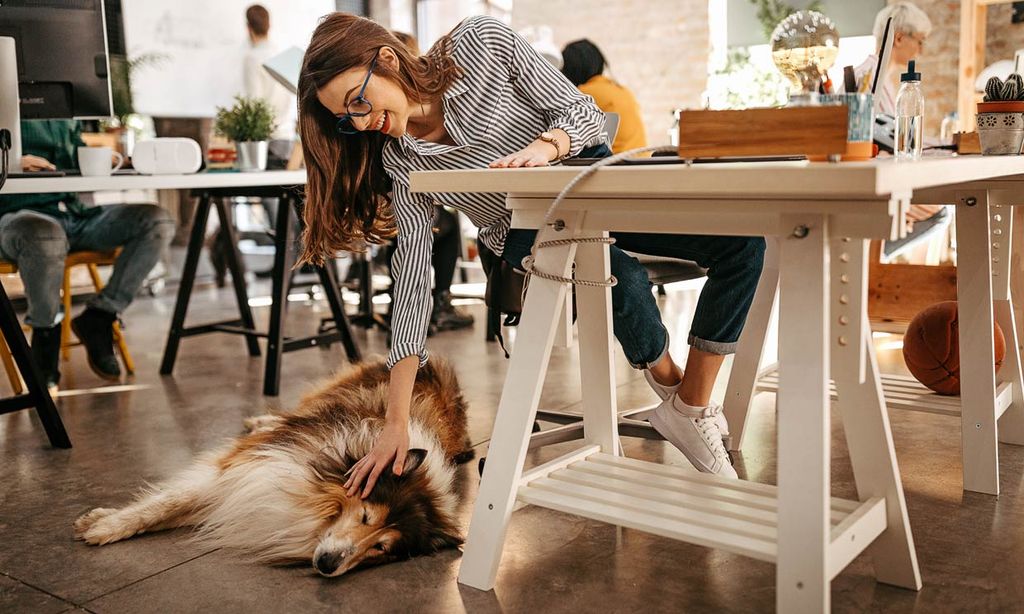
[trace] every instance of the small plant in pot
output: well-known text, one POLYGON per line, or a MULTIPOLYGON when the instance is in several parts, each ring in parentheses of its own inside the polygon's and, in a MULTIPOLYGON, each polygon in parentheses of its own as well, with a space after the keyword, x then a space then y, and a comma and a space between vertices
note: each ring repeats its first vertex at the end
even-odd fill
POLYGON ((215 122, 215 129, 217 133, 235 142, 237 153, 237 168, 242 171, 261 171, 266 169, 269 139, 276 126, 273 112, 268 102, 260 98, 236 96, 234 105, 230 108, 218 107, 215 122))
POLYGON ((993 76, 986 84, 984 101, 978 104, 977 126, 983 155, 1019 155, 1024 144, 1024 80, 1017 72, 1009 75, 1005 81, 993 76))

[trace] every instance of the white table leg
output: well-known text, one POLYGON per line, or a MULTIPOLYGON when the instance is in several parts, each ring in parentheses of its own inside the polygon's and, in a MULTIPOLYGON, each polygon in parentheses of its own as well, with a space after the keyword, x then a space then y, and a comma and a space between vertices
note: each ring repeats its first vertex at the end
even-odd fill
POLYGON ((831 371, 838 393, 837 405, 841 415, 859 498, 862 502, 875 497, 886 499, 887 528, 870 546, 877 580, 917 591, 921 588, 921 579, 883 393, 867 313, 868 269, 867 265, 868 241, 833 239, 831 258, 831 371))
POLYGON ((956 224, 958 251, 957 285, 962 413, 962 449, 965 490, 999 495, 998 454, 995 397, 992 271, 991 267, 990 212, 987 192, 983 190, 957 193, 956 224))
MULTIPOLYGON (((600 445, 604 453, 618 455, 616 386, 614 372, 614 338, 612 328, 611 287, 576 286, 584 431, 584 438, 587 443, 600 445)), ((610 261, 608 244, 578 244, 576 262, 576 274, 578 279, 589 280, 606 280, 610 274, 610 261)), ((607 237, 607 232, 589 236, 607 237)))
POLYGON ((1012 259, 1015 250, 1013 212, 1011 195, 1004 191, 989 190, 991 213, 991 234, 992 276, 995 318, 1004 334, 1006 345, 1006 353, 1002 367, 995 377, 998 383, 1008 382, 1013 386, 1012 403, 1005 411, 998 421, 997 435, 1000 442, 1024 445, 1024 394, 1019 343, 1014 304, 1011 289, 1011 279, 1013 274, 1012 259))
MULTIPOLYGON (((550 355, 559 313, 566 297, 566 285, 533 276, 530 281, 517 337, 498 408, 492 437, 460 567, 459 582, 484 591, 493 588, 511 513, 515 502, 533 424, 550 355)), ((569 275, 576 248, 570 245, 547 248, 537 253, 536 268, 564 277, 569 275)), ((577 229, 580 216, 568 213, 560 215, 567 225, 560 232, 548 226, 539 231, 539 240, 560 239, 572 236, 577 229)))
POLYGON ((772 325, 778 291, 779 271, 778 238, 766 237, 767 247, 764 259, 764 266, 747 320, 740 336, 729 379, 724 401, 724 412, 729 424, 729 449, 737 451, 742 449, 750 409, 760 372, 767 337, 772 325))
POLYGON ((830 606, 830 581, 828 559, 830 528, 830 468, 829 347, 827 339, 829 318, 828 253, 827 216, 805 214, 784 216, 780 228, 793 229, 793 235, 780 237, 779 386, 777 407, 778 435, 778 512, 777 611, 786 613, 827 612, 830 606))

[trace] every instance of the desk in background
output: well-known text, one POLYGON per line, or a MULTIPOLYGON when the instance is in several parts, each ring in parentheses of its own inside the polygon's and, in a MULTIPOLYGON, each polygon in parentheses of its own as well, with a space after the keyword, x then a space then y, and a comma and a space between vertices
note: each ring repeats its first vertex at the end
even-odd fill
POLYGON ((333 265, 316 268, 331 309, 334 326, 315 335, 296 339, 286 338, 283 333, 284 312, 292 263, 291 250, 286 247, 294 240, 290 218, 292 209, 300 203, 296 188, 306 184, 306 173, 301 171, 270 171, 253 173, 211 172, 183 175, 118 175, 102 177, 71 176, 9 179, 0 193, 7 194, 163 189, 190 189, 200 200, 192 221, 186 259, 160 372, 165 375, 172 373, 181 338, 218 332, 245 335, 249 354, 257 357, 260 353, 258 338, 267 338, 267 354, 264 378, 264 395, 278 394, 282 354, 287 352, 341 341, 350 361, 359 361, 360 353, 350 331, 333 265), (281 197, 275 233, 275 255, 272 279, 272 299, 269 329, 266 333, 256 330, 251 310, 229 209, 224 199, 230 196, 246 196, 281 197), (226 250, 239 312, 239 319, 185 327, 185 319, 205 234, 206 225, 212 205, 216 206, 228 245, 226 250))

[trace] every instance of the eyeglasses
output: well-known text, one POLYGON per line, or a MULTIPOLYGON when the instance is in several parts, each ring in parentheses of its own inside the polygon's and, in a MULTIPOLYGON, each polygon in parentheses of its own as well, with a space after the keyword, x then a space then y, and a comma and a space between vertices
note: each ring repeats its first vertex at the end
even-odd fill
POLYGON ((371 63, 366 77, 357 96, 348 103, 345 114, 339 118, 337 125, 337 131, 342 134, 351 135, 360 132, 353 124, 352 119, 369 115, 372 111, 372 104, 363 95, 374 70, 376 62, 376 55, 371 63))

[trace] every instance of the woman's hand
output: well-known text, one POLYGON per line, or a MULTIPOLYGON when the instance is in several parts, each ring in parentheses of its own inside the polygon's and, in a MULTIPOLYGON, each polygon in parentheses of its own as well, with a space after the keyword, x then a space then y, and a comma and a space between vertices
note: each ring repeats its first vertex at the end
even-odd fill
POLYGON ((523 149, 493 162, 489 165, 492 168, 506 168, 546 166, 553 159, 556 154, 552 144, 541 141, 535 141, 523 149))
POLYGON ((56 167, 50 162, 44 158, 32 155, 23 155, 21 159, 21 166, 23 170, 27 172, 42 171, 51 171, 56 170, 56 167))
POLYGON ((385 424, 373 449, 349 470, 349 478, 345 485, 348 496, 353 496, 362 488, 361 498, 365 499, 370 494, 382 472, 390 468, 396 476, 402 474, 409 446, 408 424, 406 420, 398 421, 392 421, 388 420, 385 424))

